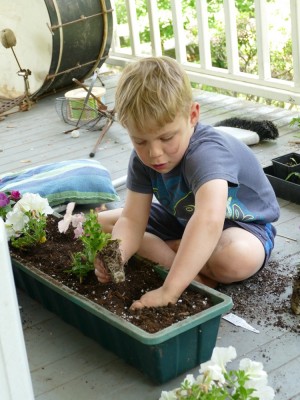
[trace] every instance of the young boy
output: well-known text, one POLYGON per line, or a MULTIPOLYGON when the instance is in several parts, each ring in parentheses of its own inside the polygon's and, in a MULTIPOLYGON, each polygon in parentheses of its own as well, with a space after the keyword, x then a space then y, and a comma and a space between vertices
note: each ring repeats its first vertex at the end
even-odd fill
MULTIPOLYGON (((176 61, 167 57, 140 59, 126 67, 120 79, 116 93, 116 109, 119 121, 128 131, 134 147, 129 163, 127 185, 128 190, 124 208, 98 213, 98 220, 106 232, 112 232, 112 237, 121 239, 121 251, 124 265, 135 252, 170 269, 164 284, 159 289, 148 292, 132 304, 132 308, 155 307, 175 303, 194 278, 213 288, 218 282, 227 283, 244 280, 254 274, 265 265, 269 258, 274 245, 275 229, 271 223, 279 218, 279 207, 273 190, 259 163, 251 150, 240 141, 211 127, 199 123, 200 107, 198 103, 193 102, 190 82, 184 71, 176 61), (156 201, 151 202, 154 194, 156 201)), ((100 282, 107 282, 111 279, 101 262, 95 262, 95 273, 100 282)))

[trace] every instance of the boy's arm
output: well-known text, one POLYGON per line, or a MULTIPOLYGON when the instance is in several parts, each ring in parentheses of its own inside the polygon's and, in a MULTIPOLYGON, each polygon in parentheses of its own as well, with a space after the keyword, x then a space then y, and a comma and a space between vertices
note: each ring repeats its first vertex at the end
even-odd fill
POLYGON ((137 252, 140 247, 143 236, 148 222, 152 198, 152 194, 143 194, 127 190, 125 205, 121 216, 116 223, 111 234, 113 239, 121 239, 120 248, 124 264, 135 253, 137 252))
POLYGON ((140 300, 133 303, 132 308, 139 308, 145 306, 150 307, 154 307, 175 303, 181 294, 201 270, 208 260, 213 252, 220 238, 222 233, 226 210, 228 191, 228 186, 227 181, 218 179, 207 182, 201 186, 195 197, 195 210, 185 229, 178 251, 167 277, 162 287, 154 291, 149 292, 142 296, 140 300))

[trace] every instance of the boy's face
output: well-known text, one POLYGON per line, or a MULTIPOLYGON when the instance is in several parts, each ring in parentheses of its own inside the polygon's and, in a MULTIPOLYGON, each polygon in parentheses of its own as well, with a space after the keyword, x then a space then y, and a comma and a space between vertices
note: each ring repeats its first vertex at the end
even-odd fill
POLYGON ((195 126, 199 119, 200 111, 200 107, 198 103, 193 103, 188 117, 178 115, 173 122, 167 124, 163 127, 150 127, 142 131, 137 129, 135 125, 132 121, 128 121, 127 128, 134 147, 141 161, 147 166, 160 173, 166 173, 170 171, 178 165, 183 157, 187 148, 195 126))

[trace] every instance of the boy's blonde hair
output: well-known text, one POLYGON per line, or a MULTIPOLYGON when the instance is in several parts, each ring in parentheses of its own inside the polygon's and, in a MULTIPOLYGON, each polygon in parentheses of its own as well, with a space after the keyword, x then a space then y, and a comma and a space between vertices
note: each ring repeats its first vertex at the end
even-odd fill
POLYGON ((189 78, 181 66, 174 59, 167 57, 149 57, 130 64, 125 68, 121 76, 117 87, 115 108, 117 113, 119 122, 126 128, 127 121, 131 121, 138 129, 149 128, 149 122, 153 126, 161 127, 168 123, 172 122, 178 114, 188 117, 192 101, 192 92, 189 78))

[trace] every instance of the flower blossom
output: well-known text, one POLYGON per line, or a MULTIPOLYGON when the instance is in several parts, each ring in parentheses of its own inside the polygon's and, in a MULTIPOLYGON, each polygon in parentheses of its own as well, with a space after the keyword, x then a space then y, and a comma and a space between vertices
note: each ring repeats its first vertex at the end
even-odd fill
POLYGON ((0 193, 0 207, 4 207, 10 203, 10 199, 9 198, 5 193, 1 192, 0 193))
POLYGON ((60 233, 66 233, 68 229, 70 224, 72 224, 73 228, 77 228, 74 230, 75 238, 76 238, 80 237, 83 233, 83 222, 85 221, 85 217, 83 213, 77 214, 72 215, 75 205, 75 202, 69 202, 67 206, 65 214, 63 219, 58 222, 58 229, 60 233))
POLYGON ((241 359, 238 371, 232 370, 228 373, 225 368, 227 363, 235 359, 237 355, 234 347, 230 346, 227 348, 221 348, 215 347, 212 354, 211 360, 201 364, 199 371, 201 374, 194 379, 193 375, 187 375, 180 387, 169 392, 163 391, 159 400, 182 400, 190 398, 197 399, 210 399, 214 398, 231 399, 236 398, 237 390, 242 390, 244 393, 251 389, 254 389, 250 398, 256 398, 260 400, 273 400, 275 396, 275 392, 271 387, 267 386, 267 374, 263 369, 262 363, 253 361, 249 359, 241 359), (222 397, 211 397, 219 395, 222 397), (239 374, 241 370, 244 374, 239 374), (241 375, 242 379, 238 379, 241 375))
POLYGON ((177 400, 178 398, 176 394, 177 389, 174 390, 169 392, 165 391, 162 391, 161 396, 160 396, 159 400, 177 400))
POLYGON ((8 240, 12 237, 16 237, 21 235, 22 231, 27 223, 29 222, 29 217, 21 211, 17 209, 14 210, 9 212, 8 211, 6 218, 5 224, 8 240))
POLYGON ((12 190, 10 195, 10 199, 14 201, 15 202, 19 201, 21 199, 21 195, 19 191, 12 190))
POLYGON ((38 194, 29 193, 25 193, 21 199, 16 203, 13 209, 15 210, 19 210, 23 212, 34 211, 41 215, 46 215, 51 214, 53 213, 53 209, 49 206, 48 199, 44 198, 43 198, 38 194))
POLYGON ((267 383, 267 373, 263 370, 263 366, 261 362, 256 362, 246 358, 240 361, 239 368, 245 372, 249 379, 249 380, 246 385, 248 387, 254 388, 259 386, 264 385, 267 383))

